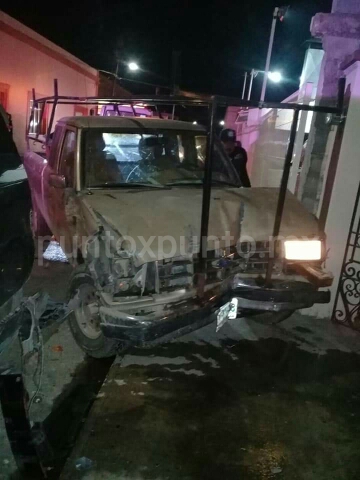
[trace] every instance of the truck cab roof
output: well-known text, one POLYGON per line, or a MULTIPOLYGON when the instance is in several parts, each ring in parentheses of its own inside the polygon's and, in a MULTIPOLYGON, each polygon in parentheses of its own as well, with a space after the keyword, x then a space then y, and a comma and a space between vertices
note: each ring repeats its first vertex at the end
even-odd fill
POLYGON ((148 129, 163 129, 186 130, 196 131, 204 133, 206 131, 204 127, 198 125, 183 121, 153 118, 126 117, 114 116, 105 117, 101 116, 74 116, 70 117, 64 117, 59 120, 57 124, 64 124, 78 128, 112 128, 124 128, 137 129, 141 128, 148 129))

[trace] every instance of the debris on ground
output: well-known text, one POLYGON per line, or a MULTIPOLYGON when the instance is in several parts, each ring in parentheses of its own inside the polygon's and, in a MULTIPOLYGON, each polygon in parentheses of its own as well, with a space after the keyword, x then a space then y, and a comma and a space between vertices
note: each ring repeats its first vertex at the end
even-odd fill
POLYGON ((55 240, 51 240, 48 246, 43 255, 43 258, 46 260, 56 262, 68 263, 68 260, 59 243, 55 240))
POLYGON ((63 352, 64 348, 60 345, 53 345, 51 348, 52 351, 55 352, 59 352, 59 353, 63 352))
POLYGON ((75 463, 75 468, 79 471, 84 471, 89 470, 94 467, 94 462, 90 459, 86 457, 81 457, 77 459, 75 463))
POLYGON ((121 379, 114 379, 115 383, 119 386, 123 386, 127 384, 127 382, 125 380, 121 379))

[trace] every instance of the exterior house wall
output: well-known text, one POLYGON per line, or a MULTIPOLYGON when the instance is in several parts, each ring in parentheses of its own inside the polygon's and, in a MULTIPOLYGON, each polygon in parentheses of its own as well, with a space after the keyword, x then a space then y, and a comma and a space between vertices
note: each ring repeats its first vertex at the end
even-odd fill
MULTIPOLYGON (((321 38, 325 54, 323 58, 316 102, 321 105, 336 105, 338 90, 338 81, 343 74, 341 67, 343 60, 360 47, 360 2, 356 0, 338 0, 333 2, 333 8, 330 14, 319 13, 314 16, 311 26, 311 32, 314 37, 321 38)), ((329 143, 333 142, 331 125, 326 124, 322 115, 314 115, 312 130, 313 134, 311 151, 306 161, 306 177, 303 182, 301 194, 302 202, 315 215, 321 207, 320 203, 323 198, 323 190, 325 185, 329 147, 329 143)))
POLYGON ((332 12, 345 13, 358 13, 359 11, 359 1, 357 0, 333 0, 332 11, 332 12))
POLYGON ((329 259, 326 266, 334 275, 335 280, 331 289, 331 303, 326 305, 318 305, 311 308, 310 313, 319 317, 324 317, 328 318, 331 314, 339 281, 347 238, 360 178, 360 162, 359 158, 360 144, 359 128, 360 122, 360 61, 357 61, 344 72, 346 76, 346 89, 350 95, 346 121, 340 151, 335 179, 332 190, 330 206, 326 220, 325 229, 327 236, 327 247, 329 251, 329 259))
MULTIPOLYGON (((94 69, 51 42, 47 40, 11 17, 0 11, 0 91, 3 84, 8 88, 6 103, 6 110, 12 115, 14 136, 15 142, 21 154, 25 149, 25 134, 30 106, 30 92, 34 87, 37 96, 50 96, 54 94, 53 86, 54 78, 58 79, 59 95, 93 96, 97 95, 98 72, 94 69)), ((74 106, 62 106, 57 110, 56 118, 74 113, 74 106)))

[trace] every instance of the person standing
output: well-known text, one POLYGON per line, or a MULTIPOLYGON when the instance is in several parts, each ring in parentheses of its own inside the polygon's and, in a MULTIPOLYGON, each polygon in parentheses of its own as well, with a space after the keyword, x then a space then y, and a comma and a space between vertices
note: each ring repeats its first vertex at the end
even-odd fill
POLYGON ((226 128, 221 131, 220 135, 220 139, 222 143, 227 154, 230 158, 234 167, 238 174, 243 187, 251 187, 251 184, 248 175, 246 167, 247 161, 247 154, 245 149, 240 145, 236 145, 236 132, 232 129, 226 128))

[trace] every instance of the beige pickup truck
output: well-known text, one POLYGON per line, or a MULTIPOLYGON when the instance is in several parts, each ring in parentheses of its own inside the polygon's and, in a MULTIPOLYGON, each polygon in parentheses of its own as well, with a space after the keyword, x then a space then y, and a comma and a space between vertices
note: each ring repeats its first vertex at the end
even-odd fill
POLYGON ((195 329, 214 321, 217 329, 227 320, 252 315, 256 318, 277 322, 290 316, 295 310, 330 301, 329 292, 323 288, 331 284, 331 276, 322 270, 326 250, 324 232, 320 230, 316 218, 308 212, 294 196, 287 194, 279 237, 274 243, 271 238, 279 189, 265 188, 242 188, 231 163, 217 140, 214 146, 208 236, 205 240, 205 276, 199 276, 200 226, 202 204, 206 131, 203 127, 179 121, 149 118, 107 117, 65 117, 57 123, 50 145, 41 153, 26 152, 24 162, 32 192, 34 229, 39 234, 39 225, 47 225, 59 241, 75 268, 69 287, 69 298, 75 298, 76 307, 70 318, 70 325, 76 341, 92 357, 112 356, 122 345, 142 344, 195 329), (271 261, 271 284, 264 281, 271 261))

